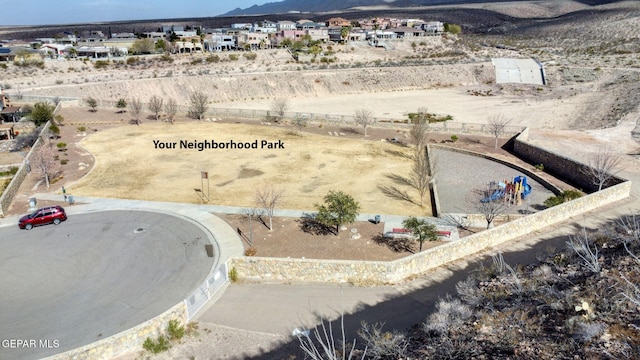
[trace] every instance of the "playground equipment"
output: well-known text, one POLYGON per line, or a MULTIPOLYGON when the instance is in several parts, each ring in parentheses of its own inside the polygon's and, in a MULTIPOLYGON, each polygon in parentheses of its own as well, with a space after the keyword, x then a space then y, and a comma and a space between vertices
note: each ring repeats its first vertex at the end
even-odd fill
POLYGON ((530 195, 532 191, 531 185, 527 183, 527 178, 524 176, 516 176, 512 182, 505 180, 496 184, 494 181, 489 184, 489 189, 494 189, 488 197, 481 199, 481 202, 485 203, 490 202, 497 201, 504 198, 504 200, 510 204, 519 204, 521 199, 522 200, 526 199, 528 195, 530 195))

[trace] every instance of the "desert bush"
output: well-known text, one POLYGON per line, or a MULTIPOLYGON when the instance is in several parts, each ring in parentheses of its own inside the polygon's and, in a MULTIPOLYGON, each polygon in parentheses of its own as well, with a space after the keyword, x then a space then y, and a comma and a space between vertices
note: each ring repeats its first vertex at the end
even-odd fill
POLYGON ((362 326, 358 333, 364 340, 366 342, 367 356, 373 359, 401 359, 405 358, 409 344, 409 341, 405 335, 396 331, 390 332, 381 331, 384 323, 378 323, 370 325, 365 322, 362 322, 362 326))
POLYGON ((180 325, 179 321, 177 319, 173 319, 169 321, 167 329, 167 333, 170 340, 179 340, 183 338, 185 334, 185 327, 180 325))
POLYGON ((66 165, 68 163, 68 159, 61 159, 60 162, 61 165, 66 165))
POLYGON ((208 56, 207 55, 206 62, 211 63, 217 63, 221 60, 219 56, 215 54, 212 54, 208 56))
POLYGON ((563 203, 569 201, 582 197, 583 193, 578 190, 565 190, 561 194, 554 196, 550 197, 543 202, 546 207, 552 207, 563 203))
POLYGON ((98 60, 94 63, 94 67, 97 69, 100 69, 105 68, 109 66, 109 61, 107 60, 98 60))
POLYGON ((571 249, 578 257, 581 261, 581 265, 588 270, 594 273, 599 273, 602 268, 599 259, 599 251, 596 244, 591 244, 587 231, 584 227, 577 235, 572 235, 566 243, 569 249, 571 249))
POLYGON ((466 320, 472 316, 472 312, 469 306, 465 305, 458 299, 453 299, 450 295, 445 298, 439 300, 436 304, 436 312, 430 315, 426 322, 423 325, 423 330, 427 333, 443 334, 449 331, 450 328, 461 326, 466 320))
POLYGON ((61 150, 65 149, 67 145, 65 142, 60 142, 56 144, 56 147, 61 150))
POLYGON ((256 60, 257 56, 257 53, 253 52, 245 52, 243 55, 244 58, 248 60, 256 60))
POLYGON ((84 126, 79 126, 78 128, 77 126, 77 131, 80 132, 84 132, 86 131, 86 127, 84 126))
POLYGON ((249 248, 245 250, 244 255, 247 256, 255 256, 257 253, 257 249, 254 247, 249 247, 249 248))
POLYGON ((540 171, 544 171, 544 166, 541 162, 540 164, 537 164, 534 166, 536 170, 540 171))
POLYGON ((451 135, 451 141, 455 143, 458 139, 459 139, 457 135, 451 135))
POLYGON ((158 58, 160 59, 158 60, 171 63, 173 62, 173 58, 168 54, 164 54, 158 58))
POLYGON ((238 280, 238 276, 237 269, 234 267, 232 267, 229 271, 228 277, 229 277, 230 282, 235 282, 238 280))
POLYGON ((155 341, 148 337, 147 338, 143 344, 143 348, 146 350, 151 352, 155 354, 168 350, 170 347, 169 342, 163 337, 165 336, 160 335, 155 341))
POLYGON ((239 58, 240 57, 236 54, 229 54, 228 59, 231 61, 237 61, 239 58))
POLYGON ((128 59, 127 57, 126 64, 129 65, 133 65, 137 63, 140 59, 137 57, 129 57, 128 59))

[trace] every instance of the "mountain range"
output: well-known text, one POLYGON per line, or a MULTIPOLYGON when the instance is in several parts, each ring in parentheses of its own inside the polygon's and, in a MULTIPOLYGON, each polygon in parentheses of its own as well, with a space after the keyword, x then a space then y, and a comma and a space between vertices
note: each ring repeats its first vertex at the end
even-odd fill
MULTIPOLYGON (((306 13, 319 13, 337 11, 345 11, 349 9, 365 7, 378 7, 383 6, 391 8, 407 8, 421 6, 448 5, 474 4, 485 3, 529 1, 531 0, 495 0, 491 1, 481 0, 285 0, 277 2, 271 2, 261 5, 255 5, 245 9, 237 8, 220 16, 235 16, 250 15, 273 14, 279 14, 295 12, 306 13)), ((598 5, 622 1, 623 0, 576 0, 574 1, 588 5, 598 5)))

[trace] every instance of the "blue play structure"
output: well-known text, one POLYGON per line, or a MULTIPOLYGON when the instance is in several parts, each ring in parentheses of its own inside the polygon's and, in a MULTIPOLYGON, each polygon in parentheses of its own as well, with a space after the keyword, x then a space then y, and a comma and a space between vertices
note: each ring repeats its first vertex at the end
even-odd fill
POLYGON ((520 199, 525 199, 532 191, 531 185, 527 183, 527 178, 524 176, 516 176, 512 182, 504 181, 506 182, 499 182, 497 188, 489 197, 481 199, 481 202, 484 203, 496 201, 501 199, 507 195, 509 201, 516 202, 520 199))

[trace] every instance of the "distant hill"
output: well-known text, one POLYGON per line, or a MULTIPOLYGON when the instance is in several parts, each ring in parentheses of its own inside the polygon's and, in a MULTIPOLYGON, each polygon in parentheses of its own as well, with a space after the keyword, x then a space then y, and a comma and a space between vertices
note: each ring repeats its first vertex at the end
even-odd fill
MULTIPOLYGON (((250 15, 273 14, 281 14, 294 12, 307 13, 319 13, 337 11, 342 11, 358 7, 377 6, 384 6, 392 8, 407 8, 421 6, 446 5, 454 5, 478 3, 490 3, 522 1, 531 1, 529 0, 494 0, 490 1, 484 0, 286 0, 278 2, 270 2, 263 5, 255 5, 245 9, 237 8, 221 16, 237 16, 250 15)), ((576 2, 588 5, 598 5, 623 1, 624 0, 575 0, 576 2)))

